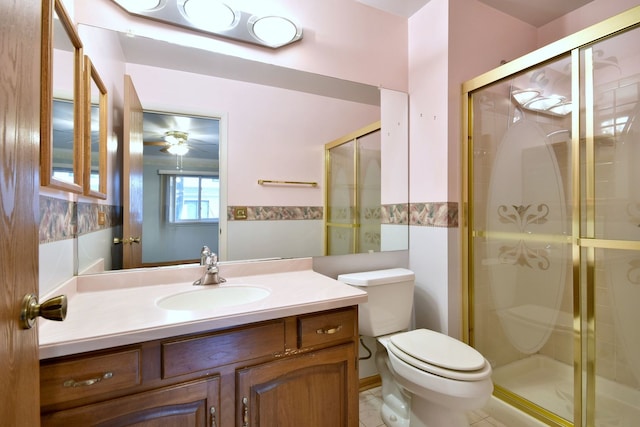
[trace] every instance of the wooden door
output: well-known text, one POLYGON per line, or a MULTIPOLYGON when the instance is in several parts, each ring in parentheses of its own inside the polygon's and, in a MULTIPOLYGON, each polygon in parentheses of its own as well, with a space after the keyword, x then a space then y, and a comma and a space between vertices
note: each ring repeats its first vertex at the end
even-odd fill
POLYGON ((280 360, 240 370, 237 374, 236 412, 237 416, 236 426, 267 427, 297 427, 301 426, 318 427, 322 426, 343 427, 357 427, 359 414, 357 390, 357 377, 349 374, 357 372, 355 366, 355 355, 353 343, 309 353, 302 356, 280 360))
POLYGON ((124 202, 123 213, 123 268, 134 268, 142 266, 142 239, 143 203, 143 111, 141 103, 130 76, 125 74, 124 81, 123 156, 123 198, 124 202))
POLYGON ((0 364, 0 388, 2 395, 0 402, 0 424, 8 426, 39 426, 39 365, 37 328, 26 330, 19 327, 19 318, 22 299, 28 293, 38 294, 39 161, 40 101, 40 68, 41 0, 3 0, 0 4, 0 116, 0 364))

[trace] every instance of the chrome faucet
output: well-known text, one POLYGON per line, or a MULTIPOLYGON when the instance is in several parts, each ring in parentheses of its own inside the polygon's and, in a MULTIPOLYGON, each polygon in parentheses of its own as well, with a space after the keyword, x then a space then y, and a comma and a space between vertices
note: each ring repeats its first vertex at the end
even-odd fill
POLYGON ((194 282, 193 285, 214 285, 223 283, 227 280, 219 276, 218 259, 216 254, 212 252, 207 246, 203 246, 201 252, 200 265, 206 267, 202 277, 194 282))

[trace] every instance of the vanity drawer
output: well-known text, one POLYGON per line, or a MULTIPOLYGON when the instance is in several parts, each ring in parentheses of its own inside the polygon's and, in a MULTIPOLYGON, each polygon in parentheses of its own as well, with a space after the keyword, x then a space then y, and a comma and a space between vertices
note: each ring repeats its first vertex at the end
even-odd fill
POLYGON ((298 317, 298 348, 310 347, 324 345, 353 338, 357 333, 357 310, 354 306, 350 308, 338 310, 331 312, 298 317))
POLYGON ((272 355, 283 352, 284 348, 284 322, 279 320, 245 328, 214 333, 207 335, 183 339, 162 343, 162 378, 168 378, 214 368, 227 364, 272 355))
POLYGON ((97 395, 131 387, 141 384, 141 349, 132 349, 108 354, 88 356, 72 360, 49 363, 45 362, 40 366, 40 390, 42 406, 84 398, 92 397, 97 395))

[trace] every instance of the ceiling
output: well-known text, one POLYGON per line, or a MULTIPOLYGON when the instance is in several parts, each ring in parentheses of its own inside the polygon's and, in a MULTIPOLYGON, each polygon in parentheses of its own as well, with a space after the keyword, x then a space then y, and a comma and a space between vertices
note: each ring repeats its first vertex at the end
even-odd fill
MULTIPOLYGON (((594 0, 478 0, 481 2, 504 13, 537 27, 542 26, 564 15, 589 3, 594 0)), ((368 5, 400 16, 409 17, 429 2, 431 0, 355 0, 368 5)))

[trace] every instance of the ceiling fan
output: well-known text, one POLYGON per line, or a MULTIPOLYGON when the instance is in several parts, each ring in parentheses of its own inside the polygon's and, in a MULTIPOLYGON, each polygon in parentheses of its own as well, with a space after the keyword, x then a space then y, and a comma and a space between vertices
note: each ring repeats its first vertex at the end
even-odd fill
POLYGON ((154 141, 144 142, 144 145, 149 146, 163 146, 160 150, 161 152, 173 155, 182 156, 186 155, 189 151, 191 147, 187 143, 189 133, 175 130, 171 130, 164 133, 163 141, 154 141))

